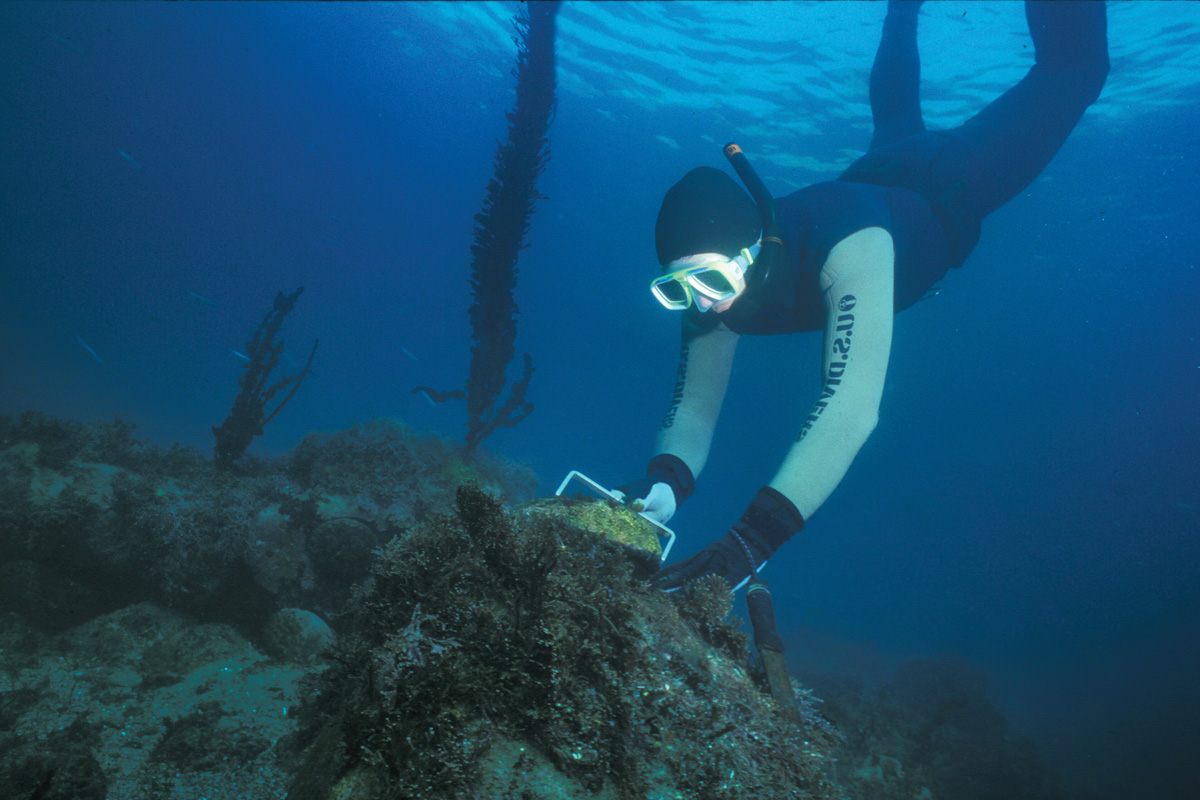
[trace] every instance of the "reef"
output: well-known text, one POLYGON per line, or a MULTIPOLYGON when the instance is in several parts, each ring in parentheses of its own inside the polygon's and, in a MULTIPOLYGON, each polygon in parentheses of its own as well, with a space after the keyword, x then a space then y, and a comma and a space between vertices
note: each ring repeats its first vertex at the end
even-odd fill
POLYGON ((0 612, 0 646, 5 670, 0 674, 0 796, 14 800, 165 800, 172 797, 283 798, 289 776, 279 765, 274 743, 296 728, 290 712, 300 701, 299 681, 307 667, 270 658, 227 624, 204 624, 151 603, 136 603, 55 633, 32 625, 19 613, 0 612))
MULTIPOLYGON (((731 596, 718 579, 695 587, 677 602, 647 588, 621 545, 612 543, 603 531, 580 527, 579 520, 598 518, 594 510, 544 500, 508 512, 478 488, 459 488, 454 514, 434 518, 384 549, 359 597, 331 668, 313 681, 314 702, 303 711, 301 743, 307 755, 290 796, 315 800, 348 796, 444 798, 834 798, 834 788, 825 780, 822 748, 830 743, 820 724, 791 725, 777 710, 747 663, 744 637, 727 622, 731 596)), ((628 513, 604 507, 608 515, 628 513)))
POLYGON ((466 459, 461 447, 416 434, 397 421, 379 420, 336 433, 308 435, 288 456, 270 460, 246 458, 236 476, 220 469, 196 450, 180 447, 156 448, 137 441, 123 421, 87 426, 30 413, 0 426, 4 446, 0 466, 0 572, 8 576, 0 592, 43 625, 57 630, 77 622, 81 613, 113 610, 135 601, 151 601, 205 621, 225 622, 253 635, 279 608, 307 608, 336 619, 355 585, 366 575, 374 551, 440 507, 452 507, 454 486, 470 481, 511 500, 530 497, 536 482, 530 472, 486 457, 466 459))
POLYGON ((794 680, 799 721, 780 713, 719 581, 700 582, 670 596, 649 589, 645 523, 626 509, 601 501, 537 499, 530 471, 382 420, 327 434, 313 434, 280 459, 246 458, 234 474, 192 449, 147 445, 122 421, 85 426, 32 413, 0 421, 0 796, 8 798, 357 798, 622 799, 1011 797, 1044 800, 1053 796, 1032 753, 1008 732, 971 671, 917 663, 879 694, 830 682, 828 703, 794 680))

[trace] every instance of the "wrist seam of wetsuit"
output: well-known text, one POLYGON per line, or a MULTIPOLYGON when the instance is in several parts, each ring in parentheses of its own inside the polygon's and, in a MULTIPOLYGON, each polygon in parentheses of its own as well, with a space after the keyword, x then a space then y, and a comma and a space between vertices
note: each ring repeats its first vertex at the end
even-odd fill
POLYGON ((752 548, 738 532, 735 528, 730 531, 730 535, 739 546, 749 565, 752 574, 757 576, 760 561, 755 558, 752 548))
POLYGON ((770 549, 770 554, 774 552, 793 535, 803 529, 806 521, 791 500, 777 490, 769 486, 763 486, 757 493, 741 519, 770 549))
POLYGON ((653 457, 649 462, 647 468, 647 477, 653 482, 662 482, 670 486, 674 494, 676 505, 681 505, 692 493, 694 489, 695 479, 691 470, 683 460, 673 454, 661 453, 653 457))

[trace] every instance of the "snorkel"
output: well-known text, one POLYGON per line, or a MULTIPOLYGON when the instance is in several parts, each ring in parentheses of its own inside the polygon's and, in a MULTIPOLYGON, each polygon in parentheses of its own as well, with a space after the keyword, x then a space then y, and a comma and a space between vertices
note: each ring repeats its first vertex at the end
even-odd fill
POLYGON ((723 149, 724 154, 757 205, 762 218, 761 248, 747 277, 747 287, 727 313, 735 313, 745 318, 751 317, 765 299, 762 289, 768 279, 772 265, 783 253, 783 242, 778 230, 774 200, 738 144, 730 141, 723 149))

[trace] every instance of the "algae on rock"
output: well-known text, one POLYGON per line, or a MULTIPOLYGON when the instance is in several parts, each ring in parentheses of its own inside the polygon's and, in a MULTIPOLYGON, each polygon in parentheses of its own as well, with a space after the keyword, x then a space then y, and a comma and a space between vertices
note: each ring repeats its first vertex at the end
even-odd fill
MULTIPOLYGON (((743 653, 715 648, 678 612, 673 601, 638 579, 624 548, 586 526, 565 519, 560 504, 533 503, 509 513, 477 488, 461 487, 455 516, 435 516, 389 543, 375 562, 371 581, 359 597, 331 669, 315 680, 315 701, 301 711, 306 766, 291 789, 293 798, 340 797, 349 782, 359 787, 356 797, 456 798, 491 797, 552 798, 833 798, 834 789, 824 778, 821 732, 789 725, 751 676, 743 653)), ((722 601, 701 606, 728 612, 728 591, 721 587, 722 601)), ((709 620, 709 635, 728 622, 709 620)))
POLYGON ((247 460, 237 476, 218 469, 198 452, 176 447, 160 449, 133 441, 125 423, 84 426, 30 413, 14 423, 0 419, 0 573, 10 579, 0 591, 0 607, 34 614, 36 621, 59 629, 81 622, 80 612, 94 616, 146 599, 205 620, 229 622, 254 635, 274 612, 287 607, 310 608, 330 618, 340 613, 354 585, 368 574, 372 551, 435 509, 453 507, 456 480, 466 476, 514 500, 530 496, 536 483, 528 470, 481 456, 465 471, 461 448, 415 432, 395 420, 376 421, 332 434, 307 436, 290 456, 273 461, 247 460))
POLYGON ((529 471, 478 457, 389 420, 308 438, 288 458, 245 460, 234 475, 194 451, 138 443, 123 422, 87 426, 28 413, 17 420, 0 419, 0 796, 143 798, 211 795, 259 800, 335 798, 671 798, 1039 798, 1057 797, 1048 775, 987 699, 980 676, 959 665, 923 661, 904 671, 880 694, 822 686, 826 705, 801 687, 802 726, 784 723, 746 658, 746 636, 728 620, 732 599, 719 578, 695 583, 670 596, 649 590, 639 575, 654 562, 652 525, 608 501, 542 500, 505 508, 470 481, 515 503, 533 493, 529 471), (302 725, 290 741, 300 696, 302 725))

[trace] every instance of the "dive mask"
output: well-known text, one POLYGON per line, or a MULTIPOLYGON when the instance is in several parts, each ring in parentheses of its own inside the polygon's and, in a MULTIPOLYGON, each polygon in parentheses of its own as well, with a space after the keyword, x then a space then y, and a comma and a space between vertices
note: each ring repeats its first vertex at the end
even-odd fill
POLYGON ((731 259, 721 254, 708 253, 685 257, 669 263, 673 270, 651 281, 651 290, 656 299, 668 310, 685 310, 694 304, 696 293, 715 304, 735 298, 746 288, 746 273, 760 249, 760 244, 756 243, 750 248, 743 248, 738 255, 731 259))

